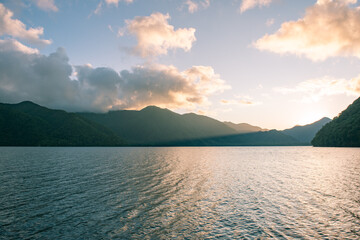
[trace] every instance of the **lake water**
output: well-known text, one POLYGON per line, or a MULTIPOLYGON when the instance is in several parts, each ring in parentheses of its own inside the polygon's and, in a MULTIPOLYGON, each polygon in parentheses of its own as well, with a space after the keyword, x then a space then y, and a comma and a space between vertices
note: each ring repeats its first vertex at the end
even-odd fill
POLYGON ((0 239, 186 239, 293 238, 348 238, 353 239, 360 238, 360 148, 266 147, 152 148, 19 148, 0 148, 0 239))

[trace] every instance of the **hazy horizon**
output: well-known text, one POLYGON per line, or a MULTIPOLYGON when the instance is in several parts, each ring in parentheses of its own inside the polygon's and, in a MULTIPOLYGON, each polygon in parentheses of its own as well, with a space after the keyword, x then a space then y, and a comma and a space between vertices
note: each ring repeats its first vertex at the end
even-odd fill
MULTIPOLYGON (((209 117, 220 122, 225 123, 229 123, 238 125, 241 124, 245 124, 249 125, 253 127, 258 127, 262 129, 262 131, 277 130, 281 131, 283 130, 290 129, 297 126, 303 126, 310 125, 323 119, 328 119, 333 120, 330 118, 325 116, 318 119, 312 122, 301 124, 296 124, 291 126, 287 128, 279 129, 270 129, 264 128, 261 126, 256 126, 250 123, 242 122, 221 121, 215 117, 211 117, 200 113, 191 112, 190 110, 190 112, 180 113, 177 114, 183 115, 192 114, 209 117)), ((108 110, 99 112, 85 111, 75 112, 77 111, 69 111, 69 113, 91 113, 102 114, 106 114, 113 111, 140 111, 150 107, 153 107, 171 111, 175 113, 178 113, 177 112, 167 108, 162 108, 154 105, 150 105, 140 109, 124 109, 108 110)), ((26 102, 32 102, 30 101, 21 101, 23 102, 13 103, 2 103, 5 104, 9 104, 13 105, 20 104, 26 102)), ((55 108, 51 110, 63 110, 65 109, 55 108)), ((35 104, 39 105, 36 103, 35 103, 35 104)))

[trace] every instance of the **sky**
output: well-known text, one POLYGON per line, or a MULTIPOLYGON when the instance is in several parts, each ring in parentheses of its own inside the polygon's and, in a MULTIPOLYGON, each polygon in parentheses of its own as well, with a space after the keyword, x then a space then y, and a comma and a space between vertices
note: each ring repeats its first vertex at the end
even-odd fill
POLYGON ((360 4, 355 0, 153 0, 0 0, 0 102, 15 103, 28 100, 47 107, 72 111, 104 112, 121 109, 141 109, 149 105, 154 105, 180 113, 192 112, 235 123, 247 123, 269 129, 284 129, 313 122, 323 117, 335 117, 360 96, 360 4))

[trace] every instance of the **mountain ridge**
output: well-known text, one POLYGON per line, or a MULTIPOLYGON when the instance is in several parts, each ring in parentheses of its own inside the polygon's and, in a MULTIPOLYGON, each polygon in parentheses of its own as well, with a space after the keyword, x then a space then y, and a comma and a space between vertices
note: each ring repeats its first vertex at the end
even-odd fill
POLYGON ((186 114, 179 114, 166 109, 162 109, 154 106, 150 106, 137 111, 130 111, 124 110, 112 111, 103 114, 95 113, 77 113, 80 115, 90 120, 106 126, 118 135, 128 140, 131 144, 148 145, 155 145, 164 142, 178 141, 188 139, 200 138, 236 134, 236 131, 217 120, 205 116, 192 113, 186 114))
POLYGON ((302 125, 297 125, 291 128, 283 130, 281 132, 296 139, 302 143, 310 145, 312 140, 315 136, 318 131, 326 124, 331 121, 331 119, 326 117, 321 118, 321 119, 310 124, 302 125))
POLYGON ((74 113, 68 113, 62 110, 55 110, 46 108, 29 101, 25 101, 17 104, 6 104, 0 103, 0 145, 3 146, 87 146, 117 146, 124 145, 125 142, 106 128, 82 118, 74 113))
POLYGON ((360 147, 360 97, 359 97, 343 111, 336 117, 330 122, 323 126, 318 132, 312 141, 312 145, 316 147, 360 147))
POLYGON ((232 124, 241 128, 235 129, 229 126, 230 123, 222 122, 206 116, 193 113, 178 114, 169 110, 150 105, 140 110, 118 110, 105 113, 69 113, 65 111, 46 108, 29 101, 16 104, 0 104, 0 145, 58 146, 121 146, 125 145, 136 146, 178 146, 182 145, 195 146, 261 146, 310 145, 303 141, 295 134, 285 134, 290 130, 295 129, 303 133, 305 128, 310 128, 313 132, 318 130, 313 127, 318 127, 320 120, 312 124, 296 127, 282 131, 273 130, 265 131, 265 129, 247 124, 232 124))
POLYGON ((234 129, 239 133, 249 133, 253 132, 268 131, 268 129, 264 129, 260 127, 251 125, 252 124, 244 123, 235 123, 227 121, 223 122, 228 126, 234 129))

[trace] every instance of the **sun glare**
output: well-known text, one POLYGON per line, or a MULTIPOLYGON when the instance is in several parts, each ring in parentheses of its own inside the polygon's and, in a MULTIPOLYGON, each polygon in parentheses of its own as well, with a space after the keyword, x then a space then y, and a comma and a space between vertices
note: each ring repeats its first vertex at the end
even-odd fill
POLYGON ((321 119, 321 118, 325 116, 325 114, 321 112, 309 112, 307 113, 306 113, 301 117, 299 119, 296 123, 296 125, 305 125, 310 124, 321 119))

